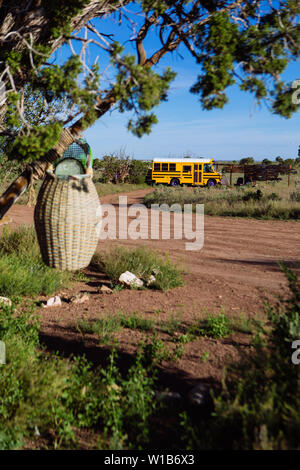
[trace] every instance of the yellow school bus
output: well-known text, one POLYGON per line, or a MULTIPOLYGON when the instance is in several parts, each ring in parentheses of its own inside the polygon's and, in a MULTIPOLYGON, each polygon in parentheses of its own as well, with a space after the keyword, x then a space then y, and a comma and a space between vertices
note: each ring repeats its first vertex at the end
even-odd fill
POLYGON ((152 163, 152 171, 149 179, 152 184, 168 184, 174 186, 184 185, 203 186, 214 186, 217 184, 221 183, 222 175, 215 170, 213 166, 213 159, 200 158, 194 159, 188 159, 171 158, 167 159, 154 159, 152 163))

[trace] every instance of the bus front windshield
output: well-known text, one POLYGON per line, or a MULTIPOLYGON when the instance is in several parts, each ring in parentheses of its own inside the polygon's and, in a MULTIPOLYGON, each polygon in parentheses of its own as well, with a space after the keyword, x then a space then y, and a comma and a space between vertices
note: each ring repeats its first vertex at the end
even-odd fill
POLYGON ((214 170, 211 164, 205 164, 204 167, 204 172, 207 173, 213 173, 214 171, 214 170))

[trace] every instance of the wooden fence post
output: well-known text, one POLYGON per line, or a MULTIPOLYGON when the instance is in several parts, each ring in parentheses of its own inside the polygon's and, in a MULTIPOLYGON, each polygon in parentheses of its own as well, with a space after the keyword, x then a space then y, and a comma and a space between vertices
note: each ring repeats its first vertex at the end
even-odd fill
POLYGON ((291 170, 291 165, 289 165, 289 169, 288 182, 288 186, 290 186, 290 182, 291 170))

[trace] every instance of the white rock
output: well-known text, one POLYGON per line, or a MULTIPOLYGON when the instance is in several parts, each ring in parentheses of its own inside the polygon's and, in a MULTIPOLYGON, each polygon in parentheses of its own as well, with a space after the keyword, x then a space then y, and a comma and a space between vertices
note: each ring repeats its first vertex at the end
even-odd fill
POLYGON ((50 307, 54 307, 62 305, 61 304, 61 298, 59 296, 56 296, 49 298, 46 305, 44 303, 43 306, 45 308, 50 307))
POLYGON ((188 394, 188 398, 189 402, 193 405, 200 406, 204 406, 208 404, 211 401, 210 390, 208 386, 204 384, 201 383, 192 388, 188 394))
POLYGON ((147 281, 147 286, 149 286, 155 282, 156 281, 156 277, 153 275, 151 275, 147 281))
POLYGON ((167 402, 178 401, 182 399, 182 396, 177 392, 168 391, 159 392, 161 391, 156 391, 155 394, 156 399, 159 401, 167 402))
POLYGON ((7 306, 11 306, 12 305, 12 301, 8 298, 0 296, 0 305, 3 304, 7 306))
POLYGON ((143 281, 140 279, 134 274, 128 271, 122 273, 119 278, 119 282, 131 287, 135 287, 138 288, 143 286, 143 281))

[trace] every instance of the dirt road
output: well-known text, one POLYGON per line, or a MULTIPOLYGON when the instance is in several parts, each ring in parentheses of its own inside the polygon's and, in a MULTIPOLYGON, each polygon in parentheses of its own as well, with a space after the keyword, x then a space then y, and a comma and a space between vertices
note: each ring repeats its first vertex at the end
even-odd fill
MULTIPOLYGON (((184 244, 190 240, 163 240, 161 232, 159 240, 100 240, 98 250, 106 249, 116 244, 120 244, 132 247, 142 245, 148 246, 163 254, 168 252, 171 259, 185 269, 185 286, 166 293, 123 291, 109 301, 111 310, 124 309, 128 311, 142 310, 146 312, 161 309, 175 312, 179 309, 190 314, 196 314, 205 307, 209 310, 225 308, 227 312, 242 311, 249 314, 261 310, 266 299, 270 300, 286 291, 286 281, 278 265, 279 260, 299 269, 300 249, 300 226, 298 222, 275 221, 222 217, 204 216, 204 247, 198 251, 186 251, 184 244)), ((13 221, 11 225, 15 227, 22 223, 33 224, 33 208, 17 205, 10 210, 9 214, 13 221)), ((141 203, 145 194, 150 190, 140 190, 127 194, 128 205, 141 203)), ((102 205, 112 203, 119 221, 119 194, 101 198, 102 205)), ((154 211, 147 210, 150 237, 151 216, 154 211)), ((136 217, 128 215, 128 225, 136 217)), ((171 236, 175 225, 171 224, 171 236)), ((122 214, 121 220, 127 215, 122 214)), ((119 224, 117 224, 117 237, 119 224)), ((109 224, 111 217, 107 219, 109 224)))

